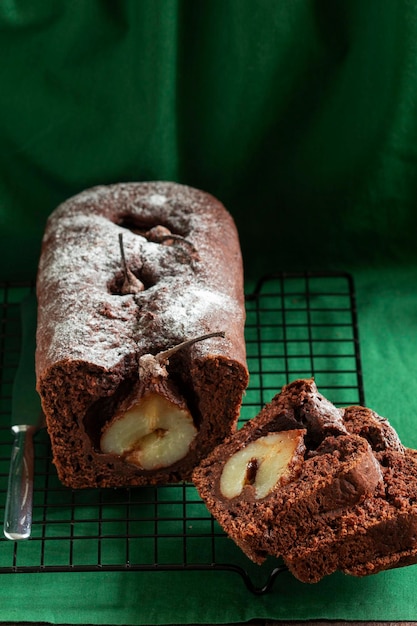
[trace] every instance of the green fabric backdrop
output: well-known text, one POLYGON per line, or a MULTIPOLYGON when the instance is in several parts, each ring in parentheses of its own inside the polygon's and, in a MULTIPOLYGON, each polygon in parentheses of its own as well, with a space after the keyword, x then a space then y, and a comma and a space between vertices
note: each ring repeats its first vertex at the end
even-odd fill
POLYGON ((415 258, 417 126, 417 3, 413 0, 95 0, 2 0, 0 7, 0 242, 2 273, 5 277, 33 277, 46 217, 60 201, 91 185, 131 180, 165 179, 187 183, 214 193, 225 203, 238 222, 248 277, 271 267, 323 267, 384 260, 415 258))
MULTIPOLYGON (((357 289, 364 380, 367 404, 390 419, 407 445, 417 447, 417 356, 417 245, 417 1, 404 0, 0 0, 0 279, 34 278, 45 219, 59 202, 91 185, 132 180, 173 180, 199 187, 219 197, 233 214, 239 228, 248 284, 265 272, 284 269, 341 269, 353 272, 357 289)), ((75 623, 143 624, 241 621, 253 618, 417 620, 416 566, 359 580, 336 575, 311 588, 289 578, 284 593, 280 584, 271 595, 255 599, 228 575, 158 575, 145 578, 131 574, 4 576, 0 586, 1 620, 32 620, 75 623)))

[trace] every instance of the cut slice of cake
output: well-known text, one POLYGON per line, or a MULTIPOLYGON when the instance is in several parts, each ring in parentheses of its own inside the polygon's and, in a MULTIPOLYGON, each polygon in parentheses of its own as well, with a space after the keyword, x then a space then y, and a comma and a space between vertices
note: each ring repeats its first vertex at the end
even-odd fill
MULTIPOLYGON (((387 569, 417 562, 417 452, 403 446, 395 430, 388 421, 367 408, 355 406, 338 409, 319 393, 313 379, 296 381, 284 387, 262 411, 239 431, 211 453, 194 472, 193 477, 202 498, 228 534, 252 560, 260 564, 269 555, 282 557, 292 573, 303 582, 315 582, 337 570, 357 576, 363 576, 387 569), (285 433, 294 442, 286 473, 259 496, 255 488, 257 475, 265 461, 252 450, 262 449, 259 444, 270 437, 281 438, 285 433), (222 489, 223 477, 238 458, 244 479, 235 491, 222 489)), ((268 464, 276 462, 268 456, 268 464)))
POLYGON ((259 415, 212 452, 193 473, 193 480, 208 508, 229 535, 253 561, 261 564, 268 554, 283 555, 301 537, 312 531, 311 520, 329 511, 339 510, 359 502, 373 493, 382 480, 380 467, 367 441, 359 436, 347 433, 341 420, 339 411, 320 394, 312 380, 291 383, 263 409, 259 415), (276 455, 281 461, 281 472, 268 482, 268 488, 260 490, 262 478, 276 462, 276 455), (230 467, 239 468, 235 473, 234 489, 230 485, 230 467), (269 453, 263 453, 269 441, 279 441, 279 445, 271 444, 269 453))

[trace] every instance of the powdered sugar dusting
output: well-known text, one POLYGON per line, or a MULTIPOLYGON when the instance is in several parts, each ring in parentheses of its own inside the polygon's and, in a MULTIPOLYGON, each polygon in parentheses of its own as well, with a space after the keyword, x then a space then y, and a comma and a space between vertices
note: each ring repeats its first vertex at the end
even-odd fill
POLYGON ((166 196, 159 194, 153 194, 149 196, 149 203, 155 206, 161 206, 165 204, 167 200, 166 196))
POLYGON ((226 332, 226 339, 214 338, 192 347, 200 354, 223 352, 230 341, 243 346, 242 280, 240 274, 240 259, 234 227, 228 215, 221 206, 208 211, 206 194, 170 183, 126 183, 86 191, 65 203, 51 216, 45 234, 38 276, 39 326, 38 370, 44 370, 54 363, 77 359, 110 370, 128 355, 140 355, 168 347, 211 330, 226 332), (173 225, 186 235, 199 257, 193 258, 188 247, 177 242, 168 245, 152 242, 123 225, 130 216, 150 228, 156 225, 173 225), (145 290, 138 294, 119 295, 114 289, 123 274, 118 239, 119 233, 123 233, 124 250, 128 266, 145 285, 145 290))
MULTIPOLYGON (((166 330, 165 336, 173 346, 183 340, 194 338, 207 332, 207 323, 212 331, 222 331, 228 328, 232 319, 243 324, 242 313, 234 300, 226 295, 208 289, 199 283, 184 285, 177 281, 175 288, 176 297, 172 298, 172 292, 161 290, 153 301, 152 305, 158 316, 160 327, 166 330)), ((194 347, 200 353, 219 352, 225 341, 217 338, 213 338, 194 347)), ((145 318, 142 324, 142 335, 146 344, 147 331, 145 318)))

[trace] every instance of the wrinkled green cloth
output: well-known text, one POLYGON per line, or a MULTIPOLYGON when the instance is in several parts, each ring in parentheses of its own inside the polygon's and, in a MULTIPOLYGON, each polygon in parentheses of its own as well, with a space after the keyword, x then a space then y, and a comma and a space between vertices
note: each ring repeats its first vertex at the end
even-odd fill
POLYGON ((351 263, 416 258, 415 176, 417 135, 416 96, 417 4, 412 0, 139 0, 41 0, 2 0, 0 7, 0 88, 0 259, 7 276, 22 277, 33 274, 45 221, 58 202, 92 185, 132 180, 174 180, 202 188, 219 197, 233 214, 239 227, 248 277, 272 268, 344 266, 351 263))
MULTIPOLYGON (((255 280, 265 272, 286 269, 341 269, 353 272, 356 288, 366 403, 391 420, 406 445, 417 447, 417 288, 416 204, 417 136, 417 4, 412 0, 86 0, 1 0, 0 5, 0 279, 33 279, 46 218, 59 202, 92 185, 134 180, 173 180, 207 190, 222 200, 234 217, 240 233, 247 281, 255 280)), ((300 584, 288 574, 279 575, 270 595, 253 597, 233 573, 130 573, 3 575, 0 587, 1 620, 94 624, 145 624, 238 622, 256 618, 278 619, 417 620, 416 565, 359 580, 337 574, 313 586, 300 584)))

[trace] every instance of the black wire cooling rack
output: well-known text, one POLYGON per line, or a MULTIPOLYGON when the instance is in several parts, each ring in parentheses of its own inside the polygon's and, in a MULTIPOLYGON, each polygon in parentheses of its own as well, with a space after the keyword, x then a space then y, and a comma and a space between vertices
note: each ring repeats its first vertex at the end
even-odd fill
MULTIPOLYGON (((141 571, 226 570, 239 574, 250 591, 259 595, 269 590, 277 576, 286 569, 279 560, 270 559, 262 566, 253 565, 225 534, 208 512, 192 484, 185 484, 112 490, 101 489, 76 491, 63 487, 59 482, 52 464, 47 433, 42 431, 36 436, 33 528, 30 540, 16 542, 0 537, 0 574, 22 573, 106 571, 141 571)), ((364 403, 354 286, 349 274, 280 273, 263 278, 246 298, 247 319, 246 336, 250 384, 243 401, 240 423, 247 421, 287 383, 297 378, 314 376, 319 390, 338 406, 364 403)), ((31 284, 0 283, 0 518, 3 519, 12 442, 10 419, 13 381, 20 353, 20 321, 19 304, 32 288, 31 284)))

